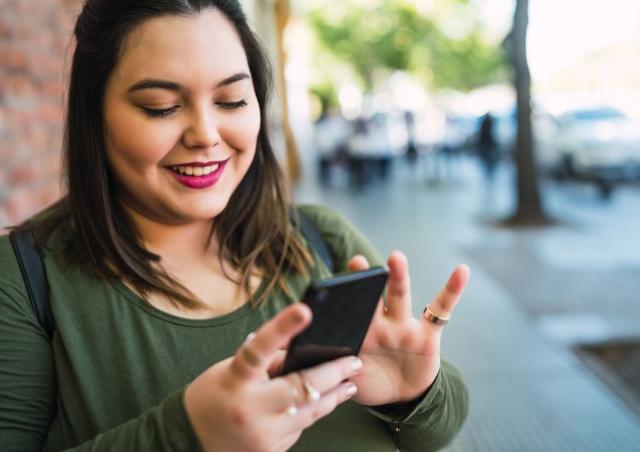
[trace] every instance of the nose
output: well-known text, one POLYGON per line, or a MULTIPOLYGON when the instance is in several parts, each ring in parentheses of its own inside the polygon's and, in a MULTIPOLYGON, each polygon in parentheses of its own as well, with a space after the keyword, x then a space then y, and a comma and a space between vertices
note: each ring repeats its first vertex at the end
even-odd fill
POLYGON ((183 143, 188 148, 206 148, 215 146, 220 142, 219 125, 216 120, 214 113, 211 108, 202 107, 194 111, 190 118, 189 123, 184 132, 183 137, 183 143))

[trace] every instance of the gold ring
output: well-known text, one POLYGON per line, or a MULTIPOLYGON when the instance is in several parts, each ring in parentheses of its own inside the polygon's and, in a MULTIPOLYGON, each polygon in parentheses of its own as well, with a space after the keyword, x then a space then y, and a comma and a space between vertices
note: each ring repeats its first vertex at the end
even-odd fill
POLYGON ((425 308, 423 312, 423 315, 427 321, 436 325, 440 325, 442 326, 447 324, 451 317, 442 317, 435 315, 431 309, 429 303, 425 308))

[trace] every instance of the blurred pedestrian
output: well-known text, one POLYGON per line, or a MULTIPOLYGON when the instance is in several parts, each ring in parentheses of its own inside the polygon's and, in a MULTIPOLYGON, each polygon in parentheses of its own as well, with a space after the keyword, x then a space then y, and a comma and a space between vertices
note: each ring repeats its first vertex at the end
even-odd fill
POLYGON ((493 180, 496 167, 499 160, 499 154, 494 129, 494 121, 492 116, 488 111, 482 118, 479 129, 477 140, 477 153, 484 168, 485 174, 489 181, 493 180))
POLYGON ((332 109, 324 112, 314 125, 314 147, 317 155, 319 175, 321 183, 328 185, 331 181, 332 168, 341 164, 346 159, 347 145, 347 141, 351 132, 351 127, 347 120, 336 110, 332 109))
POLYGON ((407 132, 407 138, 406 153, 405 153, 407 160, 412 167, 414 167, 417 161, 418 155, 418 151, 416 143, 415 134, 415 114, 411 111, 408 110, 404 112, 404 118, 406 126, 407 132))

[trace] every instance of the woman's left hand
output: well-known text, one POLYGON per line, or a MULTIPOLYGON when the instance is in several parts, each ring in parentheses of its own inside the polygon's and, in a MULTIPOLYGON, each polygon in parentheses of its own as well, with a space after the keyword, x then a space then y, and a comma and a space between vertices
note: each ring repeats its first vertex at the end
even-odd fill
MULTIPOLYGON (((429 321, 423 315, 419 320, 413 317, 411 295, 407 258, 400 252, 393 252, 388 259, 389 275, 387 287, 387 305, 381 300, 371 324, 360 353, 364 366, 360 373, 350 380, 358 386, 358 392, 354 399, 358 403, 371 406, 411 401, 424 394, 434 381, 440 369, 440 347, 443 325, 437 325, 429 321)), ((439 317, 446 318, 450 316, 468 282, 470 269, 465 265, 459 265, 454 270, 445 286, 430 304, 431 311, 439 317)), ((350 260, 348 266, 350 271, 366 270, 369 266, 365 257, 358 255, 350 260)))

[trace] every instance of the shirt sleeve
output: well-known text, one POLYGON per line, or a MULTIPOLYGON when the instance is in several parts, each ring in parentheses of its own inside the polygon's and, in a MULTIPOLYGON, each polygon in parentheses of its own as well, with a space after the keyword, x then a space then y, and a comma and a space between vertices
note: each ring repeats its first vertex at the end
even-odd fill
MULTIPOLYGON (((28 299, 22 278, 13 252, 6 239, 0 237, 0 448, 3 452, 47 450, 46 439, 56 408, 57 383, 50 339, 40 325, 28 299)), ((200 445, 186 413, 183 402, 184 389, 168 396, 158 405, 144 414, 94 438, 73 450, 82 451, 153 450, 161 451, 184 450, 201 450, 200 445)))
POLYGON ((0 449, 4 451, 29 450, 41 450, 44 443, 55 408, 55 393, 56 384, 51 345, 48 337, 40 326, 28 299, 17 262, 7 239, 3 238, 0 243, 0 449))
POLYGON ((434 382, 424 396, 415 401, 402 404, 393 404, 369 408, 370 412, 375 416, 385 421, 400 449, 405 452, 416 451, 422 452, 439 450, 447 446, 460 430, 468 414, 468 391, 457 369, 449 363, 443 360, 439 373, 434 382))
MULTIPOLYGON (((448 362, 443 361, 438 375, 425 395, 415 401, 403 404, 394 404, 368 408, 370 413, 385 422, 396 443, 402 451, 428 451, 442 449, 454 438, 461 428, 468 414, 468 391, 457 369, 448 362)), ((346 271, 348 260, 356 254, 362 254, 368 259, 371 265, 383 265, 384 261, 376 249, 355 226, 340 214, 326 207, 314 206, 299 206, 314 223, 325 239, 334 259, 337 272, 346 271)))

